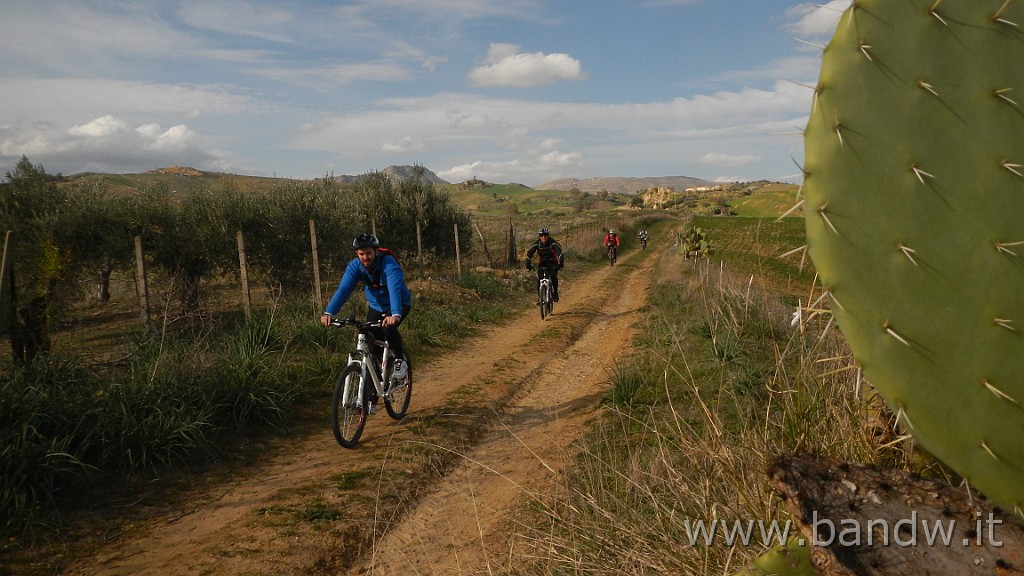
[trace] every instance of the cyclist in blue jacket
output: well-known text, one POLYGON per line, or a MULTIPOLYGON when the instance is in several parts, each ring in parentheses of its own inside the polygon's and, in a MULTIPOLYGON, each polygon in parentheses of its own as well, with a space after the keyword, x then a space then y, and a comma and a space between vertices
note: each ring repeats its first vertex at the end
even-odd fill
POLYGON ((382 249, 376 236, 369 234, 361 234, 354 239, 352 246, 356 256, 346 267, 339 285, 321 317, 321 324, 327 326, 348 300, 361 282, 364 286, 364 291, 368 305, 367 322, 380 321, 382 327, 378 337, 383 337, 390 345, 398 359, 393 376, 397 381, 405 378, 404 348, 398 328, 411 311, 412 295, 406 284, 402 268, 390 250, 382 249))

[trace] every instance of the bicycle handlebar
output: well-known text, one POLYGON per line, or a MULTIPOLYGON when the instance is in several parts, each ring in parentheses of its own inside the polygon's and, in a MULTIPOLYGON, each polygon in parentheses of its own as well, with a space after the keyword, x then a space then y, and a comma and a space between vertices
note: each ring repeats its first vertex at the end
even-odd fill
POLYGON ((372 322, 364 322, 356 320, 353 316, 348 318, 342 319, 332 318, 330 325, 334 327, 347 326, 345 325, 353 326, 361 330, 372 328, 381 328, 381 321, 379 320, 372 322))

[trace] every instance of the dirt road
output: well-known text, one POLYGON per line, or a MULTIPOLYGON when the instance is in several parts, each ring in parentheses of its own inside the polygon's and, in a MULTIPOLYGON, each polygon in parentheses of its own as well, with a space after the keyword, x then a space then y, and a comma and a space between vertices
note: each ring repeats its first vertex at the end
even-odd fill
POLYGON ((506 326, 492 328, 439 361, 416 365, 414 394, 408 417, 396 424, 382 411, 370 419, 357 450, 341 449, 326 427, 310 437, 298 439, 241 477, 195 495, 187 507, 129 527, 91 558, 67 567, 66 573, 82 575, 255 574, 491 574, 507 568, 511 517, 522 498, 550 489, 569 457, 568 449, 597 411, 616 361, 628 353, 636 318, 645 300, 655 255, 652 250, 627 254, 615 265, 584 276, 568 270, 562 276, 562 300, 545 322, 534 308, 506 326), (464 435, 457 445, 445 445, 446 432, 464 435), (463 422, 487 422, 467 434, 463 422), (295 522, 295 514, 302 514, 311 521, 295 522))

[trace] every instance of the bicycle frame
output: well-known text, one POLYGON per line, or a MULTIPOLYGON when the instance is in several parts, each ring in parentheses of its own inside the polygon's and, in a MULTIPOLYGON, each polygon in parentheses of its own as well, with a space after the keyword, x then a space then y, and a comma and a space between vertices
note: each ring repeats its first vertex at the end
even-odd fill
POLYGON ((540 312, 542 321, 551 313, 553 306, 553 286, 552 277, 553 271, 551 267, 538 267, 539 279, 537 287, 538 293, 538 303, 540 307, 540 312))
POLYGON ((407 357, 403 358, 405 365, 405 378, 400 382, 393 382, 392 377, 397 359, 391 346, 386 340, 378 338, 373 329, 380 327, 380 322, 364 323, 351 318, 344 320, 332 320, 331 326, 351 325, 358 329, 356 346, 348 354, 348 359, 337 378, 332 399, 332 430, 338 443, 345 448, 354 448, 360 439, 368 415, 376 413, 376 406, 370 403, 381 402, 392 420, 400 420, 406 415, 412 391, 412 369, 407 357), (374 353, 374 347, 381 347, 380 355, 374 353))
POLYGON ((542 285, 552 286, 551 273, 551 269, 548 267, 540 267, 539 270, 540 274, 540 278, 538 286, 538 294, 542 293, 541 289, 540 289, 542 285))
MULTIPOLYGON (((390 346, 386 341, 372 339, 366 331, 360 330, 358 334, 356 348, 348 354, 348 365, 359 365, 364 379, 368 376, 373 385, 379 398, 383 398, 385 394, 383 387, 383 382, 387 381, 384 376, 390 377, 390 374, 385 374, 388 370, 388 359, 392 360, 389 366, 394 367, 394 355, 391 351, 390 346), (380 359, 380 367, 372 360, 377 360, 372 351, 371 345, 381 346, 383 350, 380 359)), ((364 387, 359 387, 356 399, 358 405, 362 406, 365 401, 364 396, 365 392, 364 387)), ((346 396, 350 391, 346 390, 345 402, 350 399, 346 396)))

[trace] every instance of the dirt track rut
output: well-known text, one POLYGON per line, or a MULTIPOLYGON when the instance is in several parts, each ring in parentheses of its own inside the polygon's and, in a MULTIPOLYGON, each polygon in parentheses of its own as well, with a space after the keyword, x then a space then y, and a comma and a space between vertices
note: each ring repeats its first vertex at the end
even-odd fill
POLYGON ((562 274, 562 300, 547 321, 542 321, 534 308, 506 326, 490 328, 452 354, 459 362, 441 361, 418 366, 414 372, 416 385, 409 414, 402 423, 394 423, 381 411, 369 421, 358 449, 349 451, 338 447, 326 426, 320 433, 296 441, 244 476, 195 496, 184 509, 160 515, 128 530, 91 559, 75 562, 66 573, 83 575, 252 574, 304 574, 337 573, 325 567, 324 559, 348 533, 344 528, 320 529, 266 521, 267 512, 328 494, 337 478, 349 471, 392 465, 413 468, 416 463, 389 461, 396 445, 420 442, 416 427, 427 419, 458 419, 463 415, 450 412, 450 395, 470 394, 491 413, 489 430, 459 452, 457 466, 435 482, 398 519, 380 520, 386 526, 366 553, 342 561, 349 574, 493 574, 507 567, 515 506, 526 496, 552 488, 569 456, 568 449, 597 411, 616 361, 628 352, 639 310, 645 301, 654 258, 650 252, 626 254, 617 264, 586 275, 562 274))

